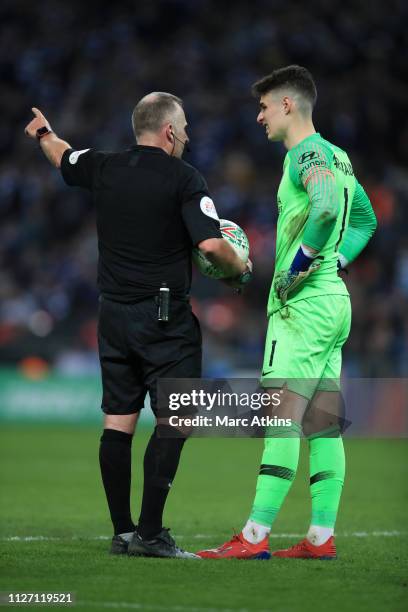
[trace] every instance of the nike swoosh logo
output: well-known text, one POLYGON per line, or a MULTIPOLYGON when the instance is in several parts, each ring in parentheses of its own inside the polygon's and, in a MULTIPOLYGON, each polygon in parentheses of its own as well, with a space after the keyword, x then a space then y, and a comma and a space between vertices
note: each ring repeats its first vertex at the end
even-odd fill
POLYGON ((219 554, 223 555, 227 553, 228 551, 232 550, 233 547, 231 546, 227 548, 222 549, 224 550, 219 551, 218 550, 219 554))

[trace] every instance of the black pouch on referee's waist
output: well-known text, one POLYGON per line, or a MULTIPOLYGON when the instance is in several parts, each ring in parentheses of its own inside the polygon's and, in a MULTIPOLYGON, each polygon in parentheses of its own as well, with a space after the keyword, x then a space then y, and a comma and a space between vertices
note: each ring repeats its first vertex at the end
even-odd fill
POLYGON ((158 295, 156 298, 158 308, 157 309, 157 320, 160 322, 169 322, 170 298, 170 290, 167 283, 163 282, 160 287, 158 295))

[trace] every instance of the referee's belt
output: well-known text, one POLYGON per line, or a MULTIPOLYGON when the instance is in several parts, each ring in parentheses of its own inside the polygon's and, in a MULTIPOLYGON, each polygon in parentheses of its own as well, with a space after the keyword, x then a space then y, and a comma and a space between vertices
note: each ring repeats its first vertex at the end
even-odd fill
MULTIPOLYGON (((157 305, 158 303, 158 295, 141 296, 137 298, 130 300, 125 301, 114 298, 101 294, 99 297, 99 302, 108 301, 120 304, 127 305, 132 305, 140 303, 144 301, 150 300, 154 300, 157 305)), ((191 302, 190 301, 190 296, 189 294, 182 296, 182 295, 170 293, 171 300, 187 303, 191 302)))

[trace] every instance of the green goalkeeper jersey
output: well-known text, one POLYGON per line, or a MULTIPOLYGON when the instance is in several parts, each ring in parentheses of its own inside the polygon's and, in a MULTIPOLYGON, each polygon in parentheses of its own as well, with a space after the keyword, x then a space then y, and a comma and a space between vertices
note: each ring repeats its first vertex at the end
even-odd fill
POLYGON ((314 272, 289 295, 286 303, 321 295, 348 295, 347 287, 338 275, 337 263, 340 253, 346 262, 352 261, 366 245, 376 226, 376 220, 369 200, 364 190, 355 178, 352 165, 346 152, 325 140, 316 132, 302 141, 288 152, 284 161, 282 178, 278 191, 278 217, 276 245, 275 273, 268 300, 268 315, 283 307, 275 289, 275 278, 279 272, 288 270, 301 244, 317 249, 320 263, 320 268, 314 272))

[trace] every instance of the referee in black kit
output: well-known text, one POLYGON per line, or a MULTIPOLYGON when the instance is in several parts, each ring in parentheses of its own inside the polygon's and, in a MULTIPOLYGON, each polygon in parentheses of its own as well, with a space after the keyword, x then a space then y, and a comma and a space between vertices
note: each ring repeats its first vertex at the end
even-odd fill
POLYGON ((201 376, 201 336, 199 324, 191 310, 189 295, 191 280, 191 249, 197 245, 208 258, 222 268, 231 285, 240 287, 251 277, 251 264, 245 265, 220 233, 218 217, 205 181, 195 168, 180 159, 188 142, 186 120, 181 99, 167 93, 154 92, 141 99, 132 113, 132 124, 137 144, 125 152, 107 153, 89 149, 75 150, 66 142, 58 138, 41 112, 33 107, 34 118, 24 130, 28 136, 39 141, 42 151, 55 167, 60 168, 66 184, 90 189, 96 208, 99 256, 98 273, 100 300, 98 336, 103 388, 102 409, 105 414, 99 454, 101 473, 114 530, 111 553, 161 557, 198 558, 177 547, 168 530, 162 527, 162 515, 167 496, 178 466, 184 438, 168 437, 157 429, 170 426, 159 422, 152 434, 144 455, 144 485, 141 511, 137 527, 132 521, 130 506, 131 468, 131 445, 139 413, 149 390, 152 410, 156 414, 156 382, 158 378, 197 378, 201 376))

